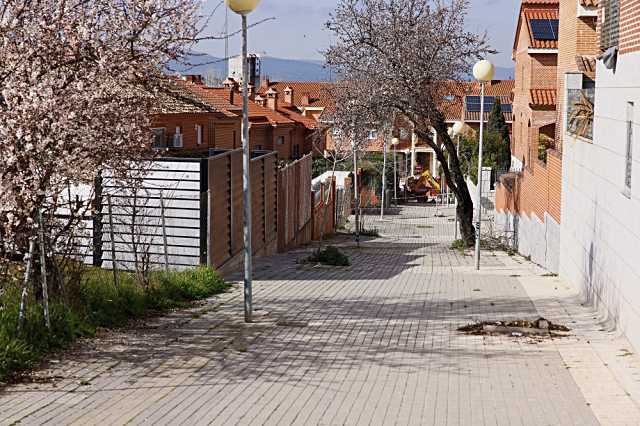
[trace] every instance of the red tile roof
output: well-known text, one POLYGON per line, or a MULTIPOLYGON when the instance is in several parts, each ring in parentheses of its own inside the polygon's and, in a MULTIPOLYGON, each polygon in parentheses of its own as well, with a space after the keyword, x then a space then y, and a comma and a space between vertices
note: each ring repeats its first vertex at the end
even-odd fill
POLYGON ((222 112, 218 107, 203 99, 188 89, 188 84, 181 80, 175 79, 171 79, 164 91, 159 93, 157 99, 153 112, 157 114, 172 114, 195 113, 218 113, 222 112))
POLYGON ((304 126, 308 129, 312 130, 318 128, 318 122, 314 118, 310 118, 305 116, 300 113, 296 107, 288 104, 282 104, 279 98, 279 103, 277 111, 281 114, 294 121, 304 126))
MULTIPOLYGON (((480 121, 480 112, 465 112, 464 105, 465 96, 480 96, 480 83, 473 81, 448 81, 439 83, 436 95, 442 99, 440 105, 440 110, 445 116, 446 121, 456 121, 460 120, 469 121, 480 121)), ((495 80, 490 83, 485 85, 485 96, 494 96, 500 99, 501 104, 512 104, 512 93, 515 86, 515 80, 495 80)), ((504 112, 505 121, 513 121, 512 113, 504 112)), ((488 116, 491 111, 487 111, 484 115, 488 116)))
POLYGON ((241 110, 241 106, 234 105, 230 103, 227 96, 221 96, 210 91, 208 87, 202 85, 184 81, 179 81, 178 84, 195 95, 204 102, 214 107, 214 108, 228 117, 236 117, 241 110))
POLYGON ((556 104, 556 89, 549 88, 547 89, 530 89, 530 104, 533 106, 544 106, 542 107, 555 106, 556 104))
POLYGON ((331 91, 334 87, 334 83, 326 82, 308 82, 286 81, 280 82, 268 82, 259 88, 258 93, 262 95, 269 89, 273 88, 279 95, 279 100, 284 101, 284 90, 290 87, 293 91, 293 100, 292 104, 298 107, 317 107, 324 108, 332 104, 332 98, 331 91), (308 96, 309 103, 303 101, 304 95, 308 96))
POLYGON ((559 0, 524 0, 521 4, 513 47, 514 54, 517 49, 518 41, 520 36, 520 32, 525 29, 529 37, 529 47, 543 49, 557 49, 558 45, 557 41, 551 40, 535 40, 532 35, 530 21, 532 19, 559 19, 559 0))
MULTIPOLYGON (((277 111, 271 110, 270 108, 258 104, 250 99, 248 108, 250 121, 253 123, 260 123, 280 125, 290 125, 295 122, 277 111)), ((210 95, 229 100, 230 89, 224 88, 213 88, 207 87, 203 89, 210 94, 210 95)), ((238 111, 241 111, 243 100, 242 93, 235 92, 233 105, 235 106, 238 111)))

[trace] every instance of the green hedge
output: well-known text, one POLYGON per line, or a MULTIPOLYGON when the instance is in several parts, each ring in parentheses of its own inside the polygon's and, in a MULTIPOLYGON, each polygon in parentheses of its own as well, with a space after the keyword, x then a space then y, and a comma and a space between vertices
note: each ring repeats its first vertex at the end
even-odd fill
POLYGON ((29 301, 24 328, 18 333, 18 322, 20 293, 17 287, 5 287, 5 292, 0 298, 0 380, 18 370, 30 367, 48 352, 62 347, 80 337, 92 337, 98 327, 111 328, 126 325, 128 321, 156 312, 184 306, 193 301, 203 299, 226 290, 229 286, 214 270, 205 267, 179 272, 155 272, 151 274, 149 288, 139 286, 133 274, 119 273, 119 284, 116 289, 111 271, 91 268, 86 271, 79 282, 67 284, 67 303, 55 299, 50 302, 51 331, 45 327, 41 305, 33 300, 29 301))

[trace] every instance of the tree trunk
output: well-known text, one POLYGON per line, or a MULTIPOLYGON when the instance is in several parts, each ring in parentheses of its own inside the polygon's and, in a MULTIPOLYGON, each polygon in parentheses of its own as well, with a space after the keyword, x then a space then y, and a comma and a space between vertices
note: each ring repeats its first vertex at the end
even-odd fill
POLYGON ((438 145, 431 140, 431 133, 429 130, 416 127, 415 133, 433 149, 440 164, 451 189, 454 193, 458 201, 458 205, 456 213, 460 224, 461 237, 467 247, 472 247, 475 243, 475 228, 473 222, 474 207, 472 198, 460 167, 460 163, 455 146, 448 135, 446 125, 443 121, 434 125, 439 138, 450 154, 450 162, 447 161, 442 145, 438 145))

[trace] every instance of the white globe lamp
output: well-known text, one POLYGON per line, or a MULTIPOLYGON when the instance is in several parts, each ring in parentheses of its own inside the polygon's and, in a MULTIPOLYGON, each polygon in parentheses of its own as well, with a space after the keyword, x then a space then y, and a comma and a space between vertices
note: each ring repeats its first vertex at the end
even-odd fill
POLYGON ((480 82, 486 82, 490 81, 494 78, 495 72, 495 67, 490 61, 486 60, 481 60, 475 64, 473 68, 473 72, 474 78, 480 82))
POLYGON ((241 15, 246 15, 252 12, 257 7, 261 0, 225 0, 226 5, 234 12, 241 15))
POLYGON ((456 121, 453 125, 452 128, 452 132, 454 136, 462 134, 464 127, 464 123, 460 121, 456 121))

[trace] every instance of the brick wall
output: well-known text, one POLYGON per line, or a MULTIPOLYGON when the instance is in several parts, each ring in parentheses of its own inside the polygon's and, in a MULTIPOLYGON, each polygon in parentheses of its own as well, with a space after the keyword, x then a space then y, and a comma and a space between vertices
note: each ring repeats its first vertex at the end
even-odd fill
POLYGON ((501 213, 509 212, 516 214, 525 214, 530 217, 534 214, 541 222, 545 221, 545 211, 559 223, 561 218, 561 195, 562 161, 561 156, 556 151, 548 150, 547 165, 538 160, 534 161, 532 167, 520 173, 511 173, 502 178, 501 184, 496 188, 496 210, 501 213))
POLYGON ((217 113, 194 113, 190 114, 165 114, 155 115, 152 119, 152 128, 165 128, 165 133, 168 138, 172 138, 176 132, 176 128, 180 127, 182 135, 184 150, 205 150, 209 148, 226 149, 231 149, 239 145, 239 135, 234 142, 234 130, 238 136, 240 133, 240 118, 234 119, 221 118, 217 113), (197 145, 196 129, 196 125, 202 126, 202 145, 197 145))
POLYGON ((535 88, 550 88, 555 87, 557 76, 557 63, 558 59, 556 53, 550 53, 546 54, 531 54, 530 83, 530 87, 535 88))
POLYGON ((271 145, 276 152, 277 152, 280 159, 287 159, 291 158, 292 152, 292 142, 291 137, 292 129, 288 127, 275 127, 272 132, 272 138, 271 145))
POLYGON ((620 0, 620 23, 619 46, 621 55, 633 52, 640 51, 640 1, 636 0, 620 0))
MULTIPOLYGON (((512 154, 523 162, 526 168, 520 173, 507 175, 505 183, 498 186, 496 193, 496 207, 498 211, 519 214, 534 215, 544 223, 546 212, 559 222, 560 216, 561 158, 553 151, 549 151, 547 165, 538 160, 539 134, 545 134, 555 139, 556 110, 551 106, 531 106, 531 89, 556 88, 559 70, 558 55, 552 50, 546 53, 529 53, 530 43, 526 20, 521 20, 519 35, 514 53, 516 76, 513 107, 514 113, 512 154)), ((575 9, 577 2, 567 0, 560 3, 567 5, 571 3, 575 9)))
POLYGON ((560 1, 560 17, 557 80, 557 122, 555 139, 557 148, 562 151, 562 137, 564 129, 563 124, 565 96, 564 91, 565 73, 578 71, 576 60, 576 55, 597 55, 599 50, 596 30, 597 24, 597 17, 578 17, 578 1, 560 1))

